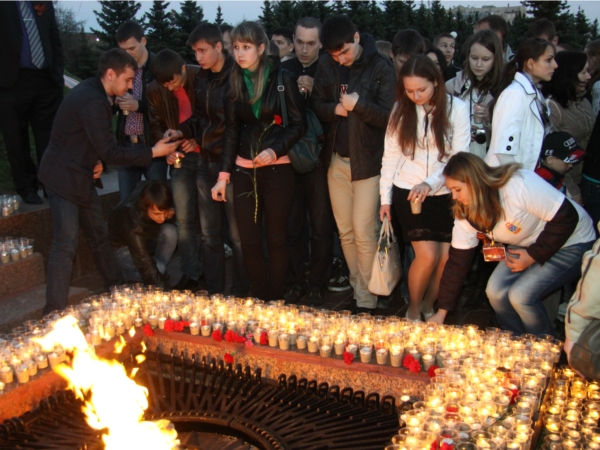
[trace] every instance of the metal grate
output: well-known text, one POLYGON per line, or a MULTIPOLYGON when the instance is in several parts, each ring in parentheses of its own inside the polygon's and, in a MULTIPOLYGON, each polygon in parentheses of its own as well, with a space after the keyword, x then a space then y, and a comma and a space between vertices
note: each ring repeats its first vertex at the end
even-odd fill
MULTIPOLYGON (((275 384, 262 380, 260 367, 253 372, 249 367, 231 366, 205 356, 188 359, 182 355, 147 353, 147 358, 136 378, 137 382, 146 385, 149 391, 149 404, 146 420, 167 418, 175 425, 184 450, 250 450, 257 449, 274 450, 283 449, 287 450, 382 449, 398 429, 398 416, 394 398, 390 396, 381 397, 376 393, 366 394, 348 387, 344 389, 291 376, 281 375, 275 384)), ((0 428, 0 449, 93 449, 102 448, 100 433, 86 426, 81 409, 82 403, 75 400, 71 392, 65 392, 45 400, 39 410, 5 422, 0 428)))

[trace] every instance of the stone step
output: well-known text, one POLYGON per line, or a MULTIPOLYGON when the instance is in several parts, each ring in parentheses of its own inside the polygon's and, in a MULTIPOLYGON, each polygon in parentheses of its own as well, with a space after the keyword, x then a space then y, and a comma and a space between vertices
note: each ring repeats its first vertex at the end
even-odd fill
MULTIPOLYGON (((6 333, 10 333, 13 328, 20 326, 25 320, 42 319, 42 312, 46 302, 45 298, 46 292, 46 284, 41 284, 37 286, 17 294, 8 297, 0 298, 0 310, 3 312, 0 315, 0 334, 6 333)), ((68 305, 76 304, 91 294, 87 288, 78 287, 70 287, 68 301, 68 305)))
POLYGON ((13 295, 39 285, 45 282, 45 273, 43 257, 41 254, 36 252, 30 256, 15 261, 11 261, 7 263, 0 263, 0 300, 4 297, 13 295))

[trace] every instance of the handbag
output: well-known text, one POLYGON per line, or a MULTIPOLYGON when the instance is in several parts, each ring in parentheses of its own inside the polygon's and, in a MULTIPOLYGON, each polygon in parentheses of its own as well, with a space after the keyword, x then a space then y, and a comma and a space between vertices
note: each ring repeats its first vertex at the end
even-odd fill
POLYGON ((584 330, 573 347, 570 354, 569 362, 572 367, 583 375, 596 381, 600 381, 600 319, 593 319, 584 330))
MULTIPOLYGON (((301 139, 289 150, 287 154, 296 173, 303 174, 310 172, 319 164, 319 157, 321 150, 320 140, 322 140, 323 132, 322 126, 315 113, 311 110, 307 108, 306 112, 308 127, 307 131, 301 139)), ((278 71, 278 88, 282 112, 283 127, 288 127, 288 119, 286 102, 284 93, 285 89, 282 80, 282 70, 278 71)))
POLYGON ((377 251, 373 263, 371 277, 368 286, 369 291, 374 294, 385 296, 390 295, 400 280, 402 273, 398 243, 393 231, 393 229, 386 216, 384 219, 379 238, 377 251))

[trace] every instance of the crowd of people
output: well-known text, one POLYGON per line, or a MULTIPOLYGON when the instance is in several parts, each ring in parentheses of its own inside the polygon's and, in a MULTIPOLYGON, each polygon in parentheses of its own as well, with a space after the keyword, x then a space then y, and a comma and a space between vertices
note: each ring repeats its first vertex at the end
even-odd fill
MULTIPOLYGON (((582 52, 559 42, 552 23, 543 19, 532 23, 527 38, 514 53, 506 43, 508 24, 497 15, 480 19, 462 49, 463 67, 456 66, 456 33, 441 33, 431 42, 412 29, 398 31, 391 42, 376 41, 343 16, 332 16, 323 23, 311 17, 301 18, 293 29, 279 28, 269 37, 259 23, 246 21, 234 27, 200 23, 188 37, 198 65, 188 63, 172 49, 148 52, 143 28, 133 20, 122 24, 115 35, 119 46, 100 55, 98 77, 82 81, 58 106, 37 176, 45 188, 52 213, 53 237, 49 258, 46 312, 65 308, 80 224, 107 285, 135 280, 167 289, 196 290, 202 275, 209 294, 225 292, 226 243, 233 252, 231 295, 320 306, 330 290, 353 289, 353 312, 371 313, 387 300, 368 291, 381 223, 386 217, 395 224, 405 262, 409 320, 443 323, 448 312, 454 310, 473 262, 496 264, 485 291, 501 328, 517 333, 556 335, 556 329, 542 301, 551 294, 579 280, 584 253, 592 249, 600 216, 600 125, 596 119, 600 106, 600 41, 590 42, 582 52), (106 165, 117 165, 121 201, 105 224, 96 186, 106 165), (291 157, 298 143, 316 129, 312 117, 319 123, 318 157, 309 171, 299 171, 291 157), (182 278, 173 284, 166 268, 177 247, 180 255, 182 278), (116 133, 110 127, 116 113, 116 133)), ((23 44, 18 72, 53 80, 53 61, 36 61, 37 49, 23 44)), ((567 320, 567 350, 579 334, 568 327, 571 317, 579 333, 590 318, 584 306, 593 302, 578 290, 567 320)), ((3 106, 0 121, 10 155, 22 151, 11 140, 14 119, 3 106)), ((37 183, 35 176, 16 185, 25 201, 38 201, 30 194, 37 183)), ((3 71, 0 104, 13 101, 4 87, 13 82, 3 71)), ((14 158, 13 174, 18 177, 31 165, 14 158)), ((25 25, 22 35, 35 42, 25 25)), ((28 10, 13 11, 25 20, 28 10)))

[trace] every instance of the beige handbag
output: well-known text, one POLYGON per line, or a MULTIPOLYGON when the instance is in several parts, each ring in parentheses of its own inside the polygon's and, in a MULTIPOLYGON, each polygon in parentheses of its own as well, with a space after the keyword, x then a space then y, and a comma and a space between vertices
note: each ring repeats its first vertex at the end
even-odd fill
POLYGON ((393 229, 386 215, 381 228, 377 251, 373 263, 371 277, 368 286, 369 291, 374 294, 384 296, 390 295, 400 280, 402 275, 402 270, 398 245, 396 237, 394 236, 393 229))

